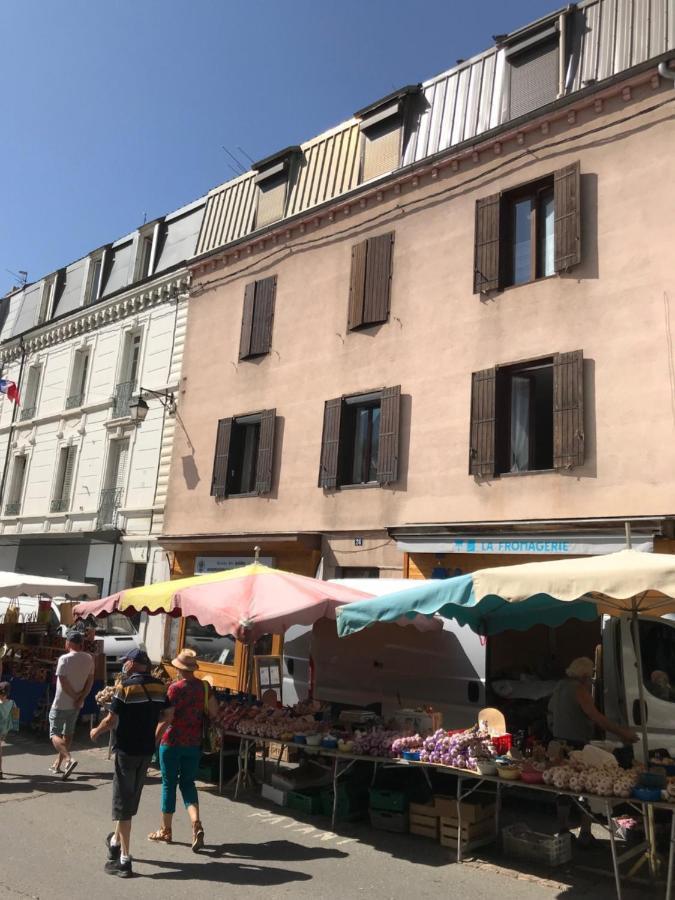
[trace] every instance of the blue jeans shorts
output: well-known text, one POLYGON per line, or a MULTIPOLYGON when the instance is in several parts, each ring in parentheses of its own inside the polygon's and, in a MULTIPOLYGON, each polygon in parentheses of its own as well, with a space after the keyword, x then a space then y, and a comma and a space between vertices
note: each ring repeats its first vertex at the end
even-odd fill
POLYGON ((79 715, 79 709, 60 709, 52 707, 49 712, 50 736, 70 737, 74 734, 77 720, 79 715))

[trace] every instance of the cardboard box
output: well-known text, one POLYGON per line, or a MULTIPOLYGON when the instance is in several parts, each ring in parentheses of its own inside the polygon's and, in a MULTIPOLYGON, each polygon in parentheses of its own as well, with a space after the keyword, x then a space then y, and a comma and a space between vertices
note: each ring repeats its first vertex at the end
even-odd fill
POLYGON ((296 762, 299 757, 299 749, 295 746, 287 745, 277 742, 272 742, 268 745, 267 754, 268 759, 275 762, 278 760, 282 762, 296 762))
MULTIPOLYGON (((462 801, 462 807, 461 814, 463 823, 474 823, 493 818, 496 810, 495 803, 471 797, 462 801)), ((457 798, 437 795, 434 799, 434 806, 439 816, 457 820, 457 798)))

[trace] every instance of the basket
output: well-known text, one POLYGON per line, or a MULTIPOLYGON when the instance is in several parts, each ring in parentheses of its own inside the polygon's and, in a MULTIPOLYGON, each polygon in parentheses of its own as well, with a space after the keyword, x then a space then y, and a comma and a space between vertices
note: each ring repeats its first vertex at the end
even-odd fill
POLYGON ((570 861, 571 857, 571 837, 569 833, 549 835, 531 831, 520 823, 505 827, 502 831, 503 850, 505 854, 511 855, 521 858, 543 863, 550 866, 557 866, 570 861))

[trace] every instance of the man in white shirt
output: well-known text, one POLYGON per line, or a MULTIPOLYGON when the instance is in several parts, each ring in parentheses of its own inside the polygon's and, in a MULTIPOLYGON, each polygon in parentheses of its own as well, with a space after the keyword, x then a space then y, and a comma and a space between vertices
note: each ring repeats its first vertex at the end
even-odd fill
POLYGON ((55 774, 61 774, 63 781, 67 779, 78 763, 72 759, 70 749, 79 712, 92 686, 94 675, 94 661, 90 654, 82 651, 83 643, 83 636, 81 632, 70 630, 66 637, 66 653, 59 658, 56 671, 57 681, 55 697, 49 714, 50 730, 50 737, 58 755, 50 769, 55 774))

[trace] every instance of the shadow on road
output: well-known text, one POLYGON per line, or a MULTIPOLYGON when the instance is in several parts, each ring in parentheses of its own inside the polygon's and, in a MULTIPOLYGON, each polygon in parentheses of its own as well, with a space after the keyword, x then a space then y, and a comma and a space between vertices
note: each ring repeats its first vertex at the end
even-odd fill
POLYGON ((186 863, 151 860, 138 857, 136 861, 170 871, 162 871, 145 876, 153 880, 192 881, 192 880, 255 886, 272 886, 297 881, 307 881, 312 879, 311 874, 279 868, 268 868, 250 864, 207 862, 186 863))
POLYGON ((262 843, 244 843, 236 844, 228 843, 212 848, 205 847, 202 854, 217 858, 227 857, 260 861, 306 861, 320 859, 342 859, 347 858, 348 854, 340 850, 318 847, 308 847, 289 841, 279 840, 262 843))

